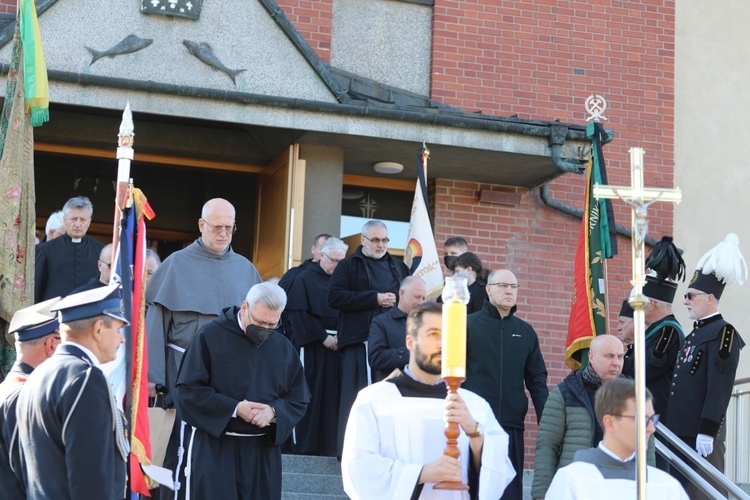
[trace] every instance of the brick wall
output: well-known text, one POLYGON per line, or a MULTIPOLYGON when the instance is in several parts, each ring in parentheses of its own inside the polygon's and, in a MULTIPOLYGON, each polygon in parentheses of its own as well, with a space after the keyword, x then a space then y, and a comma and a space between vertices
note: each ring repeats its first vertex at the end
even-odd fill
POLYGON ((326 62, 330 61, 331 38, 333 11, 333 4, 332 0, 315 1, 311 0, 276 0, 278 4, 295 27, 320 58, 326 62))
POLYGON ((0 0, 0 14, 15 14, 17 10, 17 0, 0 0))
MULTIPOLYGON (((518 115, 524 119, 557 120, 582 124, 585 120, 584 99, 592 93, 605 95, 609 104, 605 126, 616 131, 615 140, 604 148, 611 184, 630 184, 628 148, 635 146, 646 148, 646 186, 674 186, 674 1, 641 1, 597 0, 593 1, 533 0, 495 2, 472 0, 435 0, 431 98, 466 109, 499 115, 518 115)), ((479 204, 479 189, 508 189, 440 178, 435 185, 435 231, 438 244, 451 235, 462 235, 490 267, 501 266, 514 270, 523 286, 519 294, 519 316, 531 322, 538 331, 549 373, 549 385, 553 388, 567 373, 563 356, 572 284, 572 267, 580 221, 543 205, 537 191, 518 190, 523 196, 518 208, 479 204)), ((617 304, 629 294, 631 271, 630 239, 619 237, 620 255, 608 263, 610 301, 617 304)), ((559 201, 582 209, 585 178, 568 173, 551 184, 550 195, 559 201)), ((658 237, 672 232, 673 211, 670 205, 658 204, 649 209, 650 234, 658 237)), ((532 469, 536 426, 531 407, 526 436, 526 467, 532 469)), ((616 221, 627 227, 631 216, 622 202, 615 202, 616 221)), ((609 312, 611 330, 616 331, 615 310, 609 312)))

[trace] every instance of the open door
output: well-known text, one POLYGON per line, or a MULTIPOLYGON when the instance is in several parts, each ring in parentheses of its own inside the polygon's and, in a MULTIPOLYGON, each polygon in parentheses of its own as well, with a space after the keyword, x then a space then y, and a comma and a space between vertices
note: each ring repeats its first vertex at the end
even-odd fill
POLYGON ((253 262, 264 280, 272 276, 282 276, 291 266, 300 264, 302 255, 302 231, 304 200, 305 170, 305 161, 299 158, 299 145, 293 145, 281 153, 259 176, 257 218, 253 262))

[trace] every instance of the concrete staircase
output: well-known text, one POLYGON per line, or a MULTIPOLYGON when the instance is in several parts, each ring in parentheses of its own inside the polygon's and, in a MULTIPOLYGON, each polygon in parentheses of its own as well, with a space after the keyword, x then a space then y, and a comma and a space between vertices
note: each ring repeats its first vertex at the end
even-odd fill
MULTIPOLYGON (((282 500, 347 500, 348 498, 344 492, 342 482, 340 464, 335 458, 289 455, 282 455, 282 500)), ((523 500, 531 500, 530 490, 533 479, 533 471, 525 470, 523 474, 524 493, 523 500)), ((750 493, 750 484, 740 484, 743 490, 750 493)))
POLYGON ((336 458, 292 455, 282 455, 282 500, 345 500, 349 498, 344 494, 340 464, 336 458))
MULTIPOLYGON (((335 458, 292 455, 282 455, 282 500, 344 500, 348 499, 343 489, 340 464, 335 458)), ((524 500, 530 500, 530 490, 534 472, 527 469, 524 473, 524 500)))

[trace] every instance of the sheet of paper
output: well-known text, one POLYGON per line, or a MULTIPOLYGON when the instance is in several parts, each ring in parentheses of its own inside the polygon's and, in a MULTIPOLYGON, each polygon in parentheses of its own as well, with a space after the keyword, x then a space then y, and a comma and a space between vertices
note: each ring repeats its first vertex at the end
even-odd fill
POLYGON ((174 491, 174 477, 172 471, 168 469, 154 465, 141 465, 142 469, 147 475, 160 484, 174 491))

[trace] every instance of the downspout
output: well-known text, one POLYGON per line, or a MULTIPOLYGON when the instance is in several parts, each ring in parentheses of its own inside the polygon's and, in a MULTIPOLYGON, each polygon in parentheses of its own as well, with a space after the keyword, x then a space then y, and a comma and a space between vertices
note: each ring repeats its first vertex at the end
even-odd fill
MULTIPOLYGON (((554 123, 550 125, 549 145, 551 150, 551 158, 555 166, 561 171, 565 173, 570 173, 583 174, 585 170, 584 166, 578 161, 574 161, 563 158, 561 153, 568 131, 568 126, 560 123, 554 123)), ((551 208, 581 220, 583 217, 583 210, 563 203, 554 199, 549 196, 549 181, 540 187, 540 197, 545 204, 551 208)), ((632 229, 616 223, 615 229, 617 234, 624 236, 628 238, 632 238, 632 229)), ((652 246, 659 241, 654 238, 647 235, 644 240, 645 245, 652 246)), ((612 140, 614 134, 609 134, 608 143, 612 140)))

